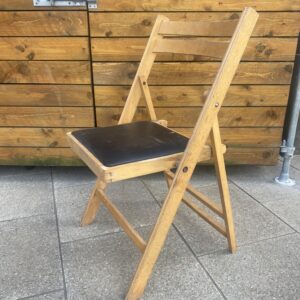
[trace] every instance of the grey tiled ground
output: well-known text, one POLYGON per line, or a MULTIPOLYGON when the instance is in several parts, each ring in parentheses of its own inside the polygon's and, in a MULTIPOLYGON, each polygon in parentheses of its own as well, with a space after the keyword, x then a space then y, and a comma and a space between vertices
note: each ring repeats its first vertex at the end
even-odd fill
MULTIPOLYGON (((80 218, 95 180, 94 175, 86 168, 34 168, 0 167, 0 299, 60 300, 65 299, 124 299, 140 256, 132 243, 102 205, 94 224, 83 228, 79 227, 80 218)), ((280 165, 273 167, 238 166, 228 168, 238 250, 235 256, 228 253, 226 240, 206 223, 183 205, 179 210, 163 251, 160 256, 142 299, 300 299, 300 158, 294 157, 291 173, 298 183, 293 187, 284 187, 274 184, 273 179, 280 172, 280 165)), ((160 206, 167 191, 163 176, 157 174, 108 186, 108 193, 119 208, 128 218, 139 232, 147 239, 159 212, 160 206)), ((193 176, 192 183, 203 192, 218 200, 218 192, 212 167, 199 167, 193 176)))
POLYGON ((300 155, 298 155, 294 157, 291 163, 293 167, 299 170, 300 170, 300 155))

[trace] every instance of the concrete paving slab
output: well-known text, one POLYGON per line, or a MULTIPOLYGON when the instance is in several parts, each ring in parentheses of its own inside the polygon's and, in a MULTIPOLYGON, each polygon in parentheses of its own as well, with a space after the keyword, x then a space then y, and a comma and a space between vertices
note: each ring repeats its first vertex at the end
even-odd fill
POLYGON ((53 192, 50 172, 43 173, 38 174, 10 176, 5 176, 1 178, 0 193, 0 204, 1 208, 0 213, 0 221, 45 214, 53 214, 53 192))
MULTIPOLYGON (((80 185, 64 188, 56 189, 55 193, 61 238, 62 242, 70 241, 120 231, 121 229, 102 203, 98 214, 93 224, 84 227, 80 227, 80 220, 84 210, 91 191, 93 186, 91 183, 84 185, 80 185)), ((126 216, 133 226, 139 227, 151 224, 156 220, 159 208, 152 196, 145 187, 139 180, 129 180, 108 185, 107 193, 122 213, 126 216)))
MULTIPOLYGON (((238 246, 273 237, 280 236, 280 235, 293 232, 292 229, 281 221, 266 209, 243 192, 233 185, 230 185, 230 190, 235 228, 237 243, 238 246)), ((215 251, 219 249, 227 249, 227 240, 208 224, 200 218, 192 211, 183 205, 175 222, 175 224, 194 251, 198 255, 202 255, 209 252, 215 251)), ((218 188, 217 186, 203 187, 201 191, 213 199, 217 199, 217 202, 220 203, 218 188)))
MULTIPOLYGON (((241 245, 292 232, 292 229, 281 221, 266 209, 232 184, 231 183, 230 188, 236 233, 238 245, 241 245)), ((182 204, 175 219, 175 224, 193 250, 197 255, 201 255, 221 249, 227 249, 227 243, 226 239, 208 224, 199 217, 189 208, 182 204)), ((202 187, 201 191, 220 204, 218 186, 210 186, 202 187)), ((161 202, 165 198, 160 196, 161 188, 156 190, 154 184, 150 188, 154 195, 161 197, 157 199, 161 202)), ((201 204, 201 207, 205 209, 201 204)))
POLYGON ((255 199, 263 203, 268 202, 270 199, 275 200, 280 200, 290 198, 296 199, 300 198, 300 171, 293 168, 290 169, 290 177, 296 179, 297 184, 291 187, 278 184, 274 183, 274 177, 279 175, 281 168, 281 163, 276 166, 270 166, 266 167, 260 166, 237 166, 228 168, 229 178, 240 187, 248 193, 252 195, 255 199))
POLYGON ((272 200, 272 198, 268 201, 263 204, 269 209, 276 215, 279 217, 290 226, 297 231, 300 232, 300 197, 286 197, 288 198, 272 200))
POLYGON ((40 173, 45 173, 49 174, 51 171, 50 167, 31 167, 13 166, 0 166, 0 178, 2 178, 5 176, 10 176, 21 175, 26 176, 35 174, 40 173))
MULTIPOLYGON (((36 300, 64 300, 65 298, 64 294, 64 290, 60 290, 60 291, 51 292, 46 294, 35 296, 27 298, 25 299, 36 300)), ((18 300, 23 300, 21 299, 20 299, 18 300)))
POLYGON ((59 188, 77 185, 80 184, 84 184, 91 183, 95 182, 96 178, 96 176, 86 167, 54 167, 52 168, 53 180, 54 188, 59 188))
POLYGON ((300 155, 295 155, 297 156, 294 156, 291 162, 291 164, 293 167, 298 169, 299 171, 300 169, 300 155))
POLYGON ((235 255, 219 253, 212 254, 205 256, 199 258, 212 277, 223 292, 228 300, 235 299, 287 299, 285 300, 299 299, 300 291, 300 255, 300 238, 299 234, 286 235, 287 236, 256 243, 251 245, 241 247, 235 255))
POLYGON ((56 224, 54 218, 55 217, 41 216, 2 222, 0 224, 0 288, 0 299, 16 299, 44 293, 63 288, 60 257, 59 253, 56 224))
MULTIPOLYGON (((86 240, 68 243, 62 245, 64 263, 68 297, 68 299, 124 299, 134 274, 138 262, 141 255, 124 233, 118 233, 116 234, 94 238, 86 240)), ((164 249, 154 270, 153 275, 145 292, 144 299, 223 299, 219 292, 202 268, 183 242, 178 236, 174 230, 171 230, 164 249)), ((142 230, 143 236, 146 230, 142 230)))

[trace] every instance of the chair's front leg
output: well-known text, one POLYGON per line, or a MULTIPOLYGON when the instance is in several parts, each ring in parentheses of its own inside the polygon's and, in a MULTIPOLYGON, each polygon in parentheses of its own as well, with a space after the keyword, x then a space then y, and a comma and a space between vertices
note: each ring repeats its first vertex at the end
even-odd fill
POLYGON ((91 224, 95 218, 101 202, 101 200, 97 195, 96 191, 99 189, 104 190, 107 184, 99 179, 98 179, 92 191, 87 205, 84 213, 81 220, 81 226, 83 226, 91 224))
MULTIPOLYGON (((154 266, 163 246, 171 225, 173 221, 178 209, 181 202, 182 197, 171 196, 166 199, 163 205, 160 213, 149 240, 142 258, 139 264, 130 288, 126 298, 126 300, 135 300, 140 299, 143 293, 147 283, 151 275, 154 266)), ((178 184, 175 184, 174 188, 178 184)))

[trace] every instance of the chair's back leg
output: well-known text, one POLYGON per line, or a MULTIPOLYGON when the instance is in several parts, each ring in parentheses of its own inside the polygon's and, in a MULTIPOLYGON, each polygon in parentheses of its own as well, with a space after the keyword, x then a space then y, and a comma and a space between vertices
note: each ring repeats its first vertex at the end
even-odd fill
POLYGON ((106 186, 106 183, 98 179, 90 195, 87 206, 81 220, 81 226, 83 226, 91 224, 95 218, 101 202, 101 200, 98 196, 96 192, 99 189, 104 190, 106 186))
POLYGON ((236 250, 236 244, 234 228, 231 205, 229 189, 224 160, 224 157, 222 151, 222 145, 219 126, 218 120, 216 120, 213 126, 210 137, 211 139, 213 156, 214 162, 218 183, 223 212, 229 249, 233 254, 236 250))
MULTIPOLYGON (((161 15, 159 15, 156 20, 154 25, 146 47, 144 53, 137 71, 123 110, 119 122, 119 124, 129 123, 132 122, 134 116, 140 99, 145 90, 143 90, 143 84, 141 87, 141 80, 147 82, 148 78, 150 72, 156 57, 156 53, 153 52, 153 50, 157 41, 163 38, 161 34, 160 36, 158 33, 162 22, 168 20, 168 18, 161 15)), ((152 116, 150 117, 156 118, 154 112, 153 103, 146 90, 146 101, 149 111, 152 116)))

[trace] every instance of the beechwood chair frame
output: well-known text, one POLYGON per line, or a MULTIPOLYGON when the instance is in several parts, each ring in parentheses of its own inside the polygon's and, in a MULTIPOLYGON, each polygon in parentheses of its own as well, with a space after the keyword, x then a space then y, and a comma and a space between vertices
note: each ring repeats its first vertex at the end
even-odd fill
POLYGON ((226 149, 221 142, 220 131, 217 116, 257 20, 258 15, 253 8, 245 8, 239 21, 232 20, 217 22, 173 22, 164 16, 158 15, 131 88, 123 111, 118 124, 129 123, 133 120, 140 98, 144 97, 151 120, 166 126, 166 122, 162 120, 158 122, 151 98, 147 81, 157 53, 174 53, 200 55, 211 57, 223 58, 221 65, 211 88, 207 95, 206 100, 184 153, 172 155, 111 167, 106 167, 100 162, 69 133, 70 144, 73 149, 98 177, 81 221, 81 225, 91 224, 95 217, 101 202, 105 205, 119 224, 133 241, 143 254, 128 293, 126 299, 139 299, 142 295, 155 263, 164 243, 179 206, 182 201, 227 238, 230 252, 236 252, 236 246, 234 229, 228 185, 223 155, 226 149), (164 171, 169 190, 154 228, 147 244, 103 191, 108 183, 161 171, 164 171), (221 206, 217 204, 190 185, 189 182, 197 162, 210 159, 211 149, 204 144, 210 136, 211 142, 212 154, 217 175, 221 201, 221 206), (206 41, 188 40, 186 36, 204 36, 215 35, 221 28, 223 35, 232 36, 230 43, 206 41), (185 196, 186 190, 224 220, 225 226, 201 209, 185 196), (177 167, 176 174, 170 170, 175 167, 177 167), (179 36, 185 38, 180 40, 175 38, 179 36))

